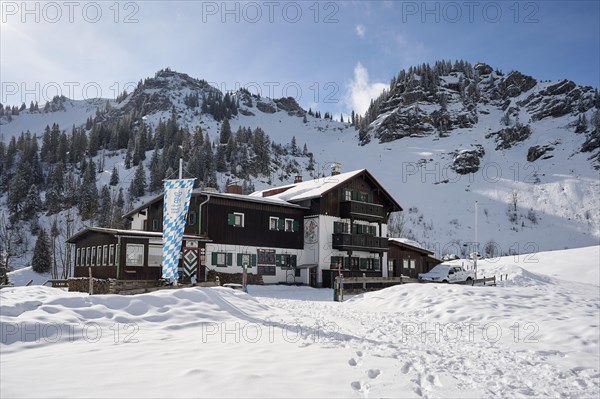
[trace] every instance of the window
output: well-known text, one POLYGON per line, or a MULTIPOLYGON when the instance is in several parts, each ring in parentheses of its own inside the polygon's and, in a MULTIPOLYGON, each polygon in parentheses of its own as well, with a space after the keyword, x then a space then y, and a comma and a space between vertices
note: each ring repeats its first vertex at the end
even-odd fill
POLYGON ((331 265, 330 267, 337 269, 339 265, 340 268, 347 268, 347 262, 344 262, 344 258, 341 256, 332 256, 331 259, 331 265))
POLYGON ((231 253, 219 252, 213 252, 212 255, 212 265, 220 267, 232 266, 232 255, 231 253))
POLYGON ((159 219, 153 219, 152 222, 152 231, 159 231, 160 229, 160 223, 159 219))
POLYGON ((197 213, 195 212, 190 212, 188 215, 188 224, 191 225, 195 225, 197 221, 197 213))
POLYGON ((258 261, 258 265, 261 266, 275 266, 276 262, 276 254, 275 250, 269 250, 259 249, 258 251, 257 249, 258 261))
POLYGON ((416 267, 416 260, 412 259, 410 259, 410 269, 415 269, 416 267))
POLYGON ((97 249, 97 260, 96 264, 97 266, 101 266, 102 265, 103 257, 103 248, 102 246, 98 246, 97 249))
POLYGON ((85 265, 87 266, 91 266, 91 248, 89 247, 87 247, 84 249, 85 253, 85 265))
POLYGON ((293 226, 294 220, 292 219, 285 219, 285 231, 288 232, 293 231, 293 226))
POLYGON ((91 250, 91 255, 90 264, 91 266, 95 266, 96 264, 97 251, 97 247, 92 247, 91 250))
POLYGON ((270 217, 269 220, 269 230, 273 231, 277 231, 278 229, 278 220, 280 220, 276 217, 270 217))
POLYGON ((344 222, 334 222, 334 233, 349 233, 349 224, 344 222))
POLYGON ((342 191, 342 200, 344 201, 348 201, 352 200, 352 191, 350 190, 345 189, 343 190, 342 191))
POLYGON ((379 259, 375 258, 364 258, 360 260, 361 264, 361 270, 378 271, 380 271, 380 264, 379 259))
POLYGON ((232 214, 228 214, 228 225, 230 225, 236 227, 244 227, 244 214, 242 213, 230 213, 232 214))
POLYGON ((284 254, 280 254, 282 255, 276 255, 276 265, 282 267, 291 268, 296 266, 296 255, 284 254))
POLYGON ((126 266, 143 266, 144 262, 144 244, 126 244, 126 266))
POLYGON ((276 274, 276 270, 275 266, 258 266, 257 269, 258 274, 261 275, 266 275, 275 276, 276 274))
POLYGON ((81 250, 79 247, 76 251, 75 266, 81 266, 81 258, 80 260, 81 254, 81 250))
POLYGON ((351 257, 350 260, 350 268, 351 270, 355 270, 360 268, 360 258, 355 257, 351 257))
POLYGON ((388 260, 388 276, 393 276, 394 274, 394 261, 392 260, 388 260))
POLYGON ((112 244, 109 247, 109 265, 113 266, 114 264, 115 266, 115 246, 116 245, 112 244))
POLYGON ((295 277, 301 277, 301 269, 297 268, 295 270, 295 277))
POLYGON ((246 263, 248 267, 251 267, 256 266, 257 259, 257 255, 255 254, 245 254, 239 253, 241 254, 237 254, 237 265, 241 267, 246 263))
POLYGON ((148 266, 154 267, 159 266, 161 266, 162 260, 162 245, 149 245, 148 248, 148 266))
POLYGON ((105 265, 109 265, 109 249, 108 245, 105 245, 103 248, 103 264, 105 265))

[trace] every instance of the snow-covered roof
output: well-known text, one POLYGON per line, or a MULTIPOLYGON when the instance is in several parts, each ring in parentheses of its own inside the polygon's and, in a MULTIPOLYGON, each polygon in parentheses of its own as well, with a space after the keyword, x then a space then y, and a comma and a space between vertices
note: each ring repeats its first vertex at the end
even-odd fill
POLYGON ((276 197, 267 197, 238 194, 228 193, 220 193, 208 192, 199 190, 192 193, 195 195, 209 195, 214 197, 227 198, 234 200, 247 201, 254 202, 267 203, 273 205, 285 206, 289 207, 300 208, 299 205, 290 203, 280 198, 276 197))
POLYGON ((403 246, 407 246, 420 252, 426 253, 428 254, 432 254, 434 253, 430 251, 423 247, 422 245, 415 241, 410 239, 404 238, 388 238, 388 242, 402 244, 403 246))
POLYGON ((284 201, 295 202, 320 197, 327 192, 337 186, 351 179, 367 169, 361 169, 336 175, 323 177, 307 181, 254 192, 248 195, 252 197, 279 199, 284 201))
MULTIPOLYGON (((87 227, 67 239, 67 242, 72 243, 76 242, 78 238, 90 232, 105 233, 105 234, 133 236, 145 237, 152 238, 160 238, 163 236, 163 232, 158 232, 138 230, 133 230, 119 229, 96 227, 87 227)), ((184 238, 191 238, 196 240, 201 239, 200 237, 193 235, 184 234, 184 238)))

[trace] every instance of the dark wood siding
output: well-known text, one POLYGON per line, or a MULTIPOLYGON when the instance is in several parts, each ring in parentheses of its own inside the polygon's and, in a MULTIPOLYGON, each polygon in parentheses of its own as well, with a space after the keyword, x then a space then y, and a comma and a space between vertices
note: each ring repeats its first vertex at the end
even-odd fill
POLYGON ((284 207, 262 203, 231 200, 226 198, 212 197, 209 203, 203 207, 202 218, 202 231, 214 242, 225 244, 285 248, 303 249, 304 209, 284 207), (297 226, 297 231, 272 231, 269 227, 270 217, 276 217, 280 219, 291 219, 295 221, 297 226), (228 224, 228 216, 232 213, 244 213, 244 227, 237 227, 228 224))
MULTIPOLYGON (((88 248, 107 245, 117 245, 117 239, 115 236, 108 234, 94 233, 90 233, 77 242, 76 249, 88 248)), ((117 278, 117 266, 95 266, 91 266, 92 270, 92 276, 96 278, 117 278)), ((74 277, 89 277, 88 265, 84 266, 74 266, 74 277)), ((77 251, 75 253, 77 256, 77 251)))
POLYGON ((398 276, 402 275, 410 277, 417 278, 419 273, 426 273, 437 263, 430 258, 429 259, 427 254, 397 244, 390 240, 389 245, 388 260, 394 260, 394 276, 398 276), (404 269, 403 264, 403 260, 415 260, 415 270, 410 269, 408 270, 404 269))

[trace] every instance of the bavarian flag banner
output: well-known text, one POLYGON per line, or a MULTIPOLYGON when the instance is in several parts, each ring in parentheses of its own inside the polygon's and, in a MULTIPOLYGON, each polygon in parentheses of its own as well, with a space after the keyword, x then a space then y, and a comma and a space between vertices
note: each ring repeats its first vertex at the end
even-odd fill
POLYGON ((194 182, 195 179, 175 179, 173 180, 165 180, 164 202, 163 213, 163 234, 162 277, 171 282, 176 282, 178 277, 178 265, 185 225, 194 182))

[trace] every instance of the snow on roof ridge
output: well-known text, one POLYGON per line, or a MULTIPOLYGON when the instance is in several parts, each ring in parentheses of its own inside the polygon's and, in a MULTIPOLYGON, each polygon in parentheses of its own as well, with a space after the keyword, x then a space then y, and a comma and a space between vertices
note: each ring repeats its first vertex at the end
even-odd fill
POLYGON ((280 193, 269 196, 266 198, 278 198, 285 201, 297 201, 321 196, 324 192, 337 185, 367 170, 364 168, 356 170, 339 174, 340 175, 331 175, 310 180, 276 187, 272 187, 267 189, 251 193, 250 196, 257 197, 261 197, 267 192, 279 189, 287 188, 288 189, 280 193))

